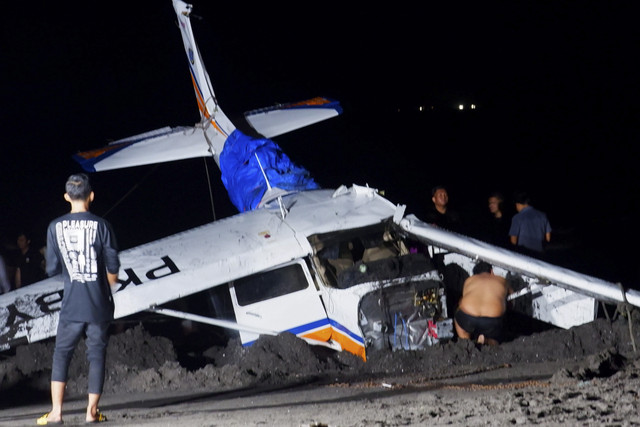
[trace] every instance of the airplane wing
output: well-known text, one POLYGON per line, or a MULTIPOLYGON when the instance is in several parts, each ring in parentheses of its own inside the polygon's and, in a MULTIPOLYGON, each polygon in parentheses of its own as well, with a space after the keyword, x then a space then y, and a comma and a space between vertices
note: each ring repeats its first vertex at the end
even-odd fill
POLYGON ((245 113, 245 118, 256 131, 267 138, 271 138, 336 116, 342 113, 342 109, 340 105, 337 101, 328 99, 323 97, 317 97, 308 100, 295 103, 283 104, 271 107, 255 110, 245 113))
POLYGON ((528 292, 533 295, 534 301, 526 307, 529 315, 557 326, 567 328, 594 320, 596 313, 596 300, 612 303, 627 302, 640 308, 640 292, 633 290, 625 290, 616 284, 554 265, 465 236, 430 225, 421 221, 412 214, 399 221, 400 226, 408 233, 424 243, 433 246, 434 253, 439 251, 452 262, 467 266, 466 270, 470 271, 479 258, 491 264, 498 270, 502 270, 502 274, 518 274, 529 283, 528 289, 522 290, 521 294, 528 292))

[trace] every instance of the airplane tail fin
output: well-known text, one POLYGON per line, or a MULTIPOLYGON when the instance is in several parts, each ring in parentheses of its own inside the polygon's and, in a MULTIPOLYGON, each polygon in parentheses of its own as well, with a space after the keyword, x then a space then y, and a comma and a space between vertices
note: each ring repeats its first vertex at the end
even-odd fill
POLYGON ((227 138, 236 128, 219 107, 209 76, 205 68, 198 48, 196 44, 189 18, 192 6, 180 0, 173 0, 174 7, 188 60, 189 68, 203 127, 205 138, 216 161, 219 166, 219 157, 227 138))

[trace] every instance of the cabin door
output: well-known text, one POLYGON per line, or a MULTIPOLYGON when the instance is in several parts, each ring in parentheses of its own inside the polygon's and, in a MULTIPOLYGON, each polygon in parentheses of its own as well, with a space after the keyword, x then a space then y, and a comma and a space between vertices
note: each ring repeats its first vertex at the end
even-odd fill
POLYGON ((302 338, 320 341, 328 341, 331 335, 330 325, 323 305, 306 264, 301 259, 283 266, 236 280, 230 284, 230 292, 237 322, 241 327, 246 326, 248 330, 240 330, 240 339, 244 345, 250 344, 258 338, 260 331, 251 331, 252 328, 275 334, 282 332, 290 332, 302 338))

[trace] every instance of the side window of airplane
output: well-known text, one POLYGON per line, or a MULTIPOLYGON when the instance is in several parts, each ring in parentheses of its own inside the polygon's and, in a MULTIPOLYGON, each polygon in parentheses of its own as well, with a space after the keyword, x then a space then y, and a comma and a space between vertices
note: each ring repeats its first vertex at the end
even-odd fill
POLYGON ((245 277, 234 281, 234 286, 237 300, 239 305, 243 306, 295 292, 307 288, 309 284, 300 264, 293 264, 285 267, 245 277))

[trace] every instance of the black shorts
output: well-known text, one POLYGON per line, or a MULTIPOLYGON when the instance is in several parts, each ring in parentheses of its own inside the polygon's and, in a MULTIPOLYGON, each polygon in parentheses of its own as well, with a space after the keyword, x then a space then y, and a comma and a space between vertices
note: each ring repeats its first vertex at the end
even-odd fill
POLYGON ((487 338, 493 339, 499 342, 503 339, 502 333, 504 316, 496 317, 471 316, 458 309, 455 314, 455 320, 460 327, 471 335, 471 339, 476 340, 479 335, 483 335, 487 338))
POLYGON ((102 394, 105 376, 105 360, 109 337, 108 330, 111 322, 89 323, 59 319, 53 357, 51 381, 67 382, 69 366, 76 347, 81 338, 85 336, 85 342, 87 347, 86 355, 89 362, 88 379, 88 393, 102 394))

